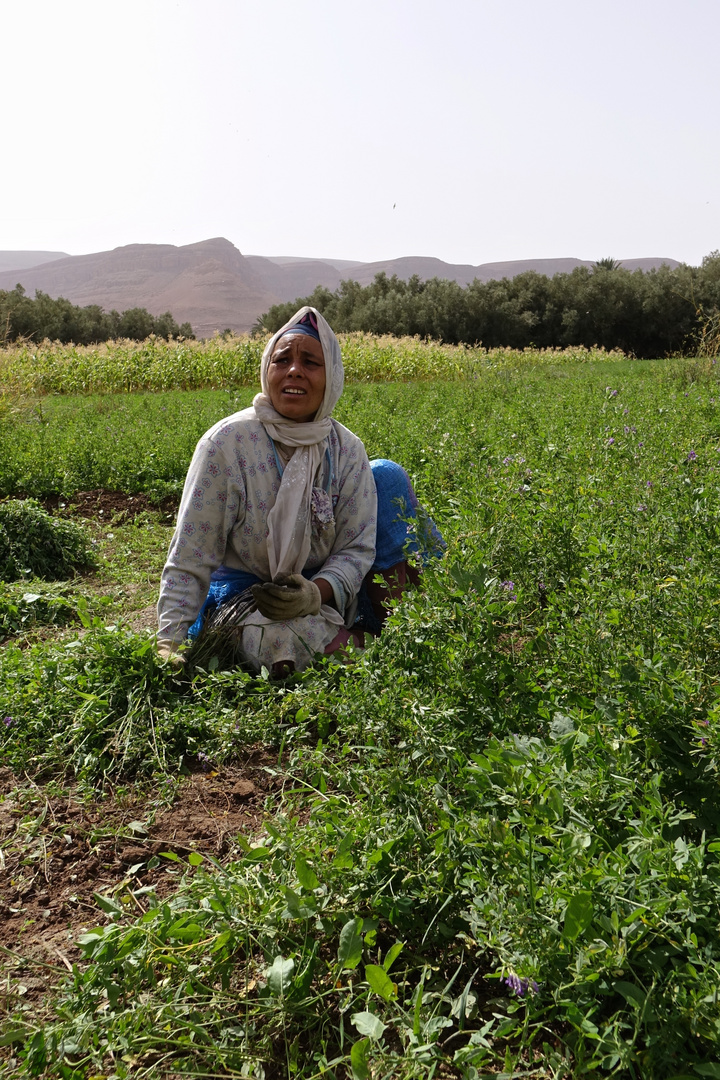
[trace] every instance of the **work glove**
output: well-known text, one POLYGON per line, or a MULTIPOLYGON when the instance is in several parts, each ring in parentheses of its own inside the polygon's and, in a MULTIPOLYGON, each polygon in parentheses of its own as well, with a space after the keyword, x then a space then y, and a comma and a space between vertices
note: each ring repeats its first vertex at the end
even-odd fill
POLYGON ((322 604, 321 594, 317 585, 300 574, 282 574, 277 576, 274 582, 254 585, 251 589, 257 608, 264 617, 272 621, 284 621, 308 615, 318 614, 322 604))
POLYGON ((169 640, 159 640, 156 647, 157 653, 160 658, 165 660, 174 667, 179 668, 183 667, 185 663, 185 658, 182 654, 178 652, 179 646, 178 644, 169 640))

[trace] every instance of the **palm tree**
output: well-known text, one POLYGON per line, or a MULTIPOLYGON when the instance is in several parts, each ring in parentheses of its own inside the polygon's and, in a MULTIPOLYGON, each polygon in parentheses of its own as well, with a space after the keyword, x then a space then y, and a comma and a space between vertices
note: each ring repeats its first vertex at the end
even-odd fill
POLYGON ((621 262, 610 257, 606 258, 603 258, 593 263, 593 272, 596 272, 600 270, 606 270, 610 271, 619 269, 621 266, 621 262))

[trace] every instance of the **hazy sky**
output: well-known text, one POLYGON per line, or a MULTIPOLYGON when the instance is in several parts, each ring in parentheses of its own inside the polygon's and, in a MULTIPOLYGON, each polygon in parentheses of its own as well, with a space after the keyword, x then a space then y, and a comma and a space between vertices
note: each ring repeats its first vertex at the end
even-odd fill
POLYGON ((455 263, 570 256, 579 258, 669 256, 695 264, 720 244, 720 87, 717 54, 720 31, 720 0, 357 0, 2 0, 0 250, 42 249, 81 254, 135 242, 184 244, 223 235, 247 254, 323 256, 371 261, 404 255, 432 255, 455 263))

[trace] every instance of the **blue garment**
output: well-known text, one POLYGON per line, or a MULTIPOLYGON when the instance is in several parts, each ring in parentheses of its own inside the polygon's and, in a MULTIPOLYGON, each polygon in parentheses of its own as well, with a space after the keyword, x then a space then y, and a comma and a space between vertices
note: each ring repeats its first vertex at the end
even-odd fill
MULTIPOLYGON (((222 565, 211 576, 208 594, 197 618, 188 631, 189 640, 195 640, 200 634, 206 617, 220 605, 235 596, 249 589, 252 585, 261 583, 261 579, 254 575, 245 571, 232 569, 222 565)), ((303 576, 309 579, 312 575, 317 573, 317 568, 302 571, 303 576)))
MULTIPOLYGON (((423 513, 408 474, 399 464, 386 459, 374 459, 370 463, 377 490, 378 503, 376 547, 375 562, 370 572, 369 579, 376 573, 394 566, 406 559, 408 554, 417 554, 424 565, 432 557, 441 557, 447 544, 432 520, 423 513)), ((207 615, 222 603, 260 582, 258 577, 248 572, 221 566, 211 576, 209 592, 197 618, 188 631, 188 636, 192 641, 198 637, 207 615)), ((318 568, 303 571, 303 576, 308 577, 318 573, 318 568)))
POLYGON ((221 565, 211 576, 208 594, 197 618, 188 631, 189 640, 195 640, 201 632, 206 616, 222 603, 260 582, 260 578, 246 571, 232 569, 221 565))
POLYGON ((430 558, 441 557, 447 545, 434 523, 424 512, 420 506, 409 476, 400 465, 387 459, 372 459, 370 463, 377 490, 378 503, 376 549, 375 561, 371 573, 388 569, 405 559, 408 554, 418 555, 424 565, 430 558))

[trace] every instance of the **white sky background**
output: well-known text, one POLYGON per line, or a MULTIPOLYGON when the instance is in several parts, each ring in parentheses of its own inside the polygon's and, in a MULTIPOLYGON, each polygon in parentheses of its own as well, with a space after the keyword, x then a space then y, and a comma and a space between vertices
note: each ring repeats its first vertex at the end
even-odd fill
POLYGON ((372 260, 422 254, 472 264, 496 260, 569 256, 580 258, 666 256, 696 264, 720 243, 720 81, 717 60, 720 0, 454 0, 21 0, 0 0, 3 45, 0 78, 3 112, 0 157, 0 250, 42 249, 81 254, 131 243, 189 243, 224 235, 245 253, 372 260))

